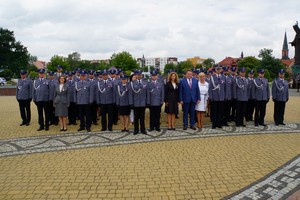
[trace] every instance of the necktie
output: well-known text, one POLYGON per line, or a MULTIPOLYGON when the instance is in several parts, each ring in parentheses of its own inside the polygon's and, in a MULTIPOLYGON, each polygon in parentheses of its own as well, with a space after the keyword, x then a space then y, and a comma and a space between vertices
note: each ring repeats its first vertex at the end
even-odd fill
POLYGON ((191 79, 188 79, 189 87, 192 88, 192 84, 191 79))

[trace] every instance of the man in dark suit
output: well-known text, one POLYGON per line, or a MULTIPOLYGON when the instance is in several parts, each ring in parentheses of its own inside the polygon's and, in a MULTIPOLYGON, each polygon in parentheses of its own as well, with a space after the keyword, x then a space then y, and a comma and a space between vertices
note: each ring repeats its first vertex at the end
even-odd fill
POLYGON ((191 70, 187 70, 185 78, 184 78, 180 81, 179 90, 179 96, 180 102, 183 107, 183 125, 184 125, 183 129, 186 130, 188 126, 188 114, 190 117, 190 128, 194 130, 196 130, 195 125, 194 127, 195 121, 195 106, 200 100, 200 95, 198 85, 198 80, 192 77, 193 74, 191 70))

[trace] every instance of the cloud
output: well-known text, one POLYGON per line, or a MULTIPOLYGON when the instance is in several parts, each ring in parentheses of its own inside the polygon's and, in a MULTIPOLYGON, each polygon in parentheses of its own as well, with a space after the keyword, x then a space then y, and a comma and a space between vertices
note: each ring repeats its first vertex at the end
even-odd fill
MULTIPOLYGON (((298 16, 297 10, 300 6, 300 2, 293 0, 286 2, 275 0, 260 1, 256 0, 239 1, 235 0, 222 2, 214 0, 213 1, 193 0, 188 1, 170 0, 161 1, 155 0, 140 1, 136 0, 113 0, 109 1, 99 0, 82 1, 78 0, 50 0, 46 2, 37 0, 1 0, 0 5, 0 22, 3 27, 14 31, 17 40, 21 41, 29 50, 32 55, 36 55, 39 59, 49 61, 52 56, 57 54, 66 56, 75 51, 80 52, 82 59, 107 59, 115 52, 128 51, 135 57, 141 57, 144 53, 146 57, 174 56, 182 60, 192 56, 211 57, 218 61, 227 56, 238 57, 243 50, 245 55, 257 56, 260 49, 265 48, 270 48, 274 50, 274 55, 280 58, 284 33, 286 29, 289 41, 293 40, 294 34, 292 27, 298 16)), ((293 50, 290 46, 290 57, 293 57, 293 50)))

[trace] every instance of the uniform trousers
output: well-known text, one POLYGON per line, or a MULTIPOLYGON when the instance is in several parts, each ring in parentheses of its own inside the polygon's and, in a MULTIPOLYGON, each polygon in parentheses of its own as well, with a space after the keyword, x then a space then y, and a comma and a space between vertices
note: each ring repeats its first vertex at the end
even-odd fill
POLYGON ((77 106, 74 102, 70 102, 70 104, 68 108, 68 115, 69 123, 72 124, 76 123, 77 110, 77 106))
POLYGON ((50 124, 58 124, 58 117, 55 116, 55 107, 53 105, 53 101, 49 101, 49 116, 50 124))
POLYGON ((246 115, 247 107, 247 101, 237 101, 236 112, 236 126, 244 125, 244 119, 246 115))
POLYGON ((235 99, 233 99, 231 105, 231 121, 235 121, 236 115, 237 100, 235 99))
POLYGON ((22 120, 22 123, 25 124, 29 124, 31 120, 31 115, 30 104, 31 100, 18 100, 20 112, 22 120))
POLYGON ((139 126, 140 124, 140 128, 141 132, 145 132, 145 107, 134 107, 134 132, 139 132, 139 126))
POLYGON ((230 117, 230 113, 232 100, 225 100, 224 103, 224 114, 223 121, 223 125, 227 125, 230 120, 231 120, 230 117))
POLYGON ((284 115, 286 102, 284 101, 275 101, 274 104, 274 121, 276 125, 281 124, 283 124, 284 120, 284 115))
POLYGON ((253 99, 249 99, 247 105, 246 120, 249 121, 253 121, 253 116, 255 105, 255 100, 253 99))
POLYGON ((267 102, 266 100, 260 101, 257 100, 255 106, 255 120, 254 118, 255 125, 262 124, 264 124, 264 120, 266 112, 266 106, 267 102))
POLYGON ((50 122, 49 113, 49 101, 42 101, 38 102, 35 102, 37 107, 38 113, 38 122, 40 126, 40 128, 49 128, 49 120, 50 122), (45 114, 45 119, 44 117, 45 114))
POLYGON ((222 126, 222 120, 224 109, 224 101, 210 101, 211 111, 211 116, 212 126, 214 127, 218 126, 222 126))
POLYGON ((117 124, 118 120, 118 115, 119 111, 118 113, 118 108, 116 104, 113 104, 113 108, 112 106, 113 112, 113 123, 116 124, 117 124))
POLYGON ((86 104, 80 104, 82 105, 78 105, 79 114, 80 118, 80 128, 90 128, 91 126, 91 116, 90 105, 86 104))
POLYGON ((94 124, 97 124, 97 119, 98 105, 96 102, 92 102, 94 103, 91 103, 91 119, 94 124))
POLYGON ((160 118, 161 110, 161 106, 150 106, 150 129, 152 130, 154 129, 159 130, 160 128, 160 118))
POLYGON ((113 122, 113 112, 114 112, 113 108, 113 104, 101 104, 101 120, 102 130, 106 130, 108 126, 109 131, 110 130, 112 130, 113 122))
POLYGON ((195 102, 192 102, 188 103, 184 103, 183 106, 183 123, 184 127, 188 127, 188 116, 190 116, 190 127, 194 126, 195 122, 195 108, 196 104, 195 102))

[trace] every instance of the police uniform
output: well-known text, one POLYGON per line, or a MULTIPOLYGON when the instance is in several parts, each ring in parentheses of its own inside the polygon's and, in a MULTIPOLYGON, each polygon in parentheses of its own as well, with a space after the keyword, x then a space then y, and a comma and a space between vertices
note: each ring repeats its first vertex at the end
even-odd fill
MULTIPOLYGON (((147 81, 141 79, 137 79, 137 80, 131 82, 130 85, 130 91, 129 102, 134 108, 134 134, 137 134, 139 131, 139 126, 140 124, 140 129, 143 134, 147 134, 145 127, 145 111, 147 103, 147 92, 148 82, 145 82, 147 81)), ((140 74, 142 73, 139 69, 137 72, 136 70, 136 74, 140 74)))
POLYGON ((64 68, 60 65, 58 65, 57 68, 57 72, 54 73, 54 79, 56 80, 60 79, 58 78, 63 75, 63 72, 61 70, 64 68))
MULTIPOLYGON (((249 85, 248 80, 244 77, 239 76, 235 79, 233 89, 233 98, 237 100, 236 109, 236 118, 235 120, 237 128, 239 126, 245 126, 244 121, 245 115, 246 117, 247 104, 249 96, 249 85)), ((240 72, 245 72, 245 68, 242 68, 241 67, 240 72)))
MULTIPOLYGON (((33 100, 35 103, 37 107, 38 113, 38 122, 40 127, 39 127, 38 131, 40 131, 44 129, 47 131, 49 130, 49 119, 50 121, 49 114, 49 99, 50 91, 49 80, 45 78, 37 78, 33 83, 33 100)), ((40 69, 39 72, 39 74, 44 74, 45 72, 45 70, 44 69, 40 69)))
MULTIPOLYGON (((32 92, 33 86, 32 81, 28 78, 25 77, 24 79, 20 78, 17 83, 16 98, 18 102, 21 116, 22 120, 22 122, 20 125, 20 126, 24 125, 28 126, 30 124, 31 118, 31 111, 30 106, 32 98, 32 96, 33 90, 32 92)), ((26 75, 27 73, 26 71, 22 70, 21 70, 20 74, 22 75, 26 75)))
MULTIPOLYGON (((113 124, 116 125, 117 125, 118 119, 118 108, 116 104, 114 102, 112 106, 113 112, 113 124)), ((113 83, 114 87, 115 91, 117 86, 121 81, 121 79, 116 77, 117 78, 110 78, 113 83)), ((110 70, 109 72, 110 74, 114 74, 118 75, 119 72, 115 70, 110 70)))
MULTIPOLYGON (((224 111, 223 124, 224 126, 228 126, 228 122, 230 121, 230 113, 231 105, 233 97, 233 84, 234 78, 233 80, 232 76, 227 75, 223 75, 225 76, 225 90, 224 107, 224 111)), ((223 71, 228 71, 228 69, 227 67, 223 67, 223 71)))
POLYGON ((73 74, 69 72, 68 76, 72 77, 72 79, 67 78, 66 84, 68 85, 69 89, 69 101, 70 99, 68 110, 68 118, 69 122, 68 125, 74 124, 72 125, 77 125, 76 121, 77 111, 77 106, 75 102, 74 96, 75 88, 75 81, 73 77, 72 76, 73 74))
MULTIPOLYGON (((231 121, 235 121, 236 117, 236 112, 237 100, 234 98, 233 97, 231 104, 231 112, 230 117, 231 121)), ((237 67, 231 67, 230 69, 232 73, 233 74, 228 75, 233 79, 234 82, 237 77, 234 73, 235 73, 237 69, 235 68, 237 67)))
MULTIPOLYGON (((210 77, 209 87, 209 91, 208 89, 209 94, 211 114, 212 127, 213 129, 217 127, 222 128, 222 120, 224 109, 225 92, 226 80, 225 76, 224 76, 220 74, 215 74, 210 77)), ((219 71, 221 68, 218 66, 219 71)))
MULTIPOLYGON (((285 107, 286 103, 289 99, 288 82, 283 78, 277 77, 272 83, 272 98, 274 102, 274 119, 275 125, 285 125, 284 121, 284 117, 285 107)), ((285 72, 282 68, 279 72, 280 74, 284 74, 285 72)))
MULTIPOLYGON (((90 126, 91 128, 91 114, 90 105, 92 101, 92 96, 91 91, 90 82, 85 80, 80 80, 76 82, 75 83, 75 88, 74 95, 74 99, 77 104, 79 110, 80 122, 80 128, 77 130, 80 131, 85 129, 89 132, 91 131, 90 126)), ((82 70, 81 75, 82 76, 86 76, 86 72, 82 70)))
MULTIPOLYGON (((49 116, 50 114, 49 118, 50 122, 49 123, 50 125, 54 124, 57 125, 59 120, 58 121, 58 117, 55 116, 55 108, 53 104, 54 94, 55 89, 57 84, 58 84, 58 79, 53 78, 53 79, 48 78, 49 82, 49 116)), ((53 76, 54 74, 53 72, 49 72, 48 74, 49 76, 53 76)))
MULTIPOLYGON (((115 104, 114 84, 112 80, 108 79, 104 79, 102 80, 97 82, 97 87, 96 89, 97 93, 96 98, 97 96, 97 103, 102 106, 101 107, 101 123, 102 127, 101 131, 106 131, 108 127, 108 131, 112 131, 113 121, 113 104, 115 104)), ((103 75, 107 75, 107 71, 105 70, 104 69, 103 74, 103 75)))
MULTIPOLYGON (((253 121, 253 116, 255 105, 255 97, 253 87, 254 89, 254 78, 252 78, 248 77, 247 80, 248 78, 249 88, 249 97, 247 105, 246 120, 247 121, 253 121)), ((247 73, 250 74, 254 74, 254 70, 251 70, 247 73)))
MULTIPOLYGON (((158 79, 156 80, 151 80, 148 84, 147 105, 149 105, 150 113, 150 130, 148 131, 151 131, 155 129, 156 131, 160 131, 160 124, 161 106, 163 105, 164 99, 164 86, 162 81, 159 81, 158 79)), ((155 71, 150 74, 153 76, 155 76, 159 75, 155 71)))
MULTIPOLYGON (((270 97, 270 93, 269 88, 268 81, 266 78, 262 78, 258 77, 254 79, 254 97, 256 101, 255 106, 255 117, 254 122, 255 126, 262 125, 262 126, 266 126, 266 124, 264 122, 264 120, 266 112, 266 105, 268 102, 270 97)), ((260 73, 264 73, 264 71, 265 70, 261 69, 257 72, 260 73)))
MULTIPOLYGON (((90 82, 90 86, 93 94, 92 98, 91 107, 91 119, 93 123, 93 124, 97 125, 98 124, 97 121, 97 115, 98 107, 96 95, 97 94, 96 92, 97 82, 96 78, 89 78, 86 80, 90 82)), ((94 75, 94 71, 91 70, 89 73, 90 75, 94 75)))

